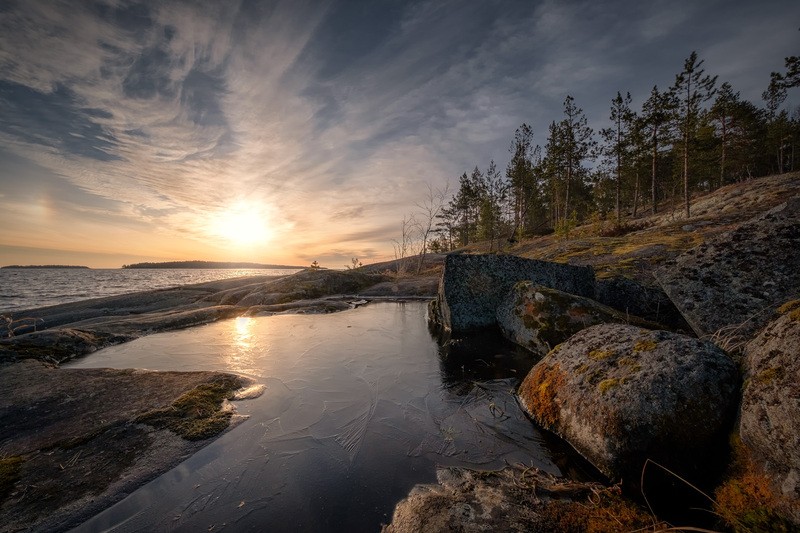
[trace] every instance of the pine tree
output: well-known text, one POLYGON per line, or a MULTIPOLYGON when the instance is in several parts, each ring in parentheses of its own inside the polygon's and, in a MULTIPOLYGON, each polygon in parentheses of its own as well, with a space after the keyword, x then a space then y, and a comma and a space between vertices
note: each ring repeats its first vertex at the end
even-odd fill
POLYGON ((765 102, 767 110, 768 132, 770 143, 775 150, 775 153, 778 173, 784 173, 784 162, 785 130, 787 129, 788 115, 785 111, 779 111, 780 107, 786 99, 787 93, 784 77, 780 74, 772 71, 769 86, 762 94, 762 98, 765 102))
POLYGON ((577 107, 574 102, 574 98, 568 95, 564 102, 564 118, 559 125, 557 139, 560 143, 558 149, 564 168, 564 203, 563 220, 567 219, 571 214, 570 196, 572 191, 573 181, 582 174, 582 162, 591 157, 594 146, 593 131, 588 125, 583 110, 577 107))
POLYGON ((506 199, 507 185, 501 173, 497 169, 495 163, 492 159, 485 174, 480 174, 477 170, 472 174, 476 177, 476 171, 480 176, 480 190, 478 236, 482 239, 490 242, 490 251, 494 250, 494 243, 502 228, 502 205, 506 199))
POLYGON ((670 140, 670 124, 676 105, 675 94, 671 91, 659 91, 658 86, 653 86, 650 96, 644 103, 642 109, 642 129, 648 140, 651 159, 651 209, 653 214, 657 213, 659 182, 658 164, 661 147, 667 144, 670 140))
POLYGON ((512 202, 513 221, 515 234, 511 237, 516 238, 516 232, 524 227, 524 215, 527 210, 527 205, 532 198, 533 188, 533 164, 531 158, 533 139, 533 132, 530 126, 524 123, 515 131, 514 139, 509 149, 512 156, 506 168, 506 175, 510 188, 510 194, 512 202))
POLYGON ((681 133, 682 141, 684 203, 686 218, 690 217, 689 157, 690 147, 694 140, 694 135, 701 103, 710 99, 715 93, 716 76, 704 75, 705 71, 702 67, 704 60, 698 61, 697 53, 693 51, 685 61, 683 71, 676 76, 674 89, 679 98, 679 111, 680 116, 679 129, 681 133))
POLYGON ((630 108, 631 98, 630 92, 624 97, 618 91, 616 96, 612 101, 610 117, 613 126, 602 130, 601 135, 605 142, 603 153, 612 160, 615 168, 615 210, 617 227, 621 224, 621 200, 623 160, 627 159, 630 146, 630 138, 633 129, 634 115, 630 108))

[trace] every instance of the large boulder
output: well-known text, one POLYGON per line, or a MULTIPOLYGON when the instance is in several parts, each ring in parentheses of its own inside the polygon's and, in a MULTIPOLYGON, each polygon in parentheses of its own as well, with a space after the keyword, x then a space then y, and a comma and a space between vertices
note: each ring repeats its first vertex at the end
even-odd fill
POLYGON ((771 323, 753 340, 745 348, 746 379, 741 409, 740 435, 742 440, 752 451, 755 458, 760 460, 766 472, 772 477, 775 487, 787 498, 788 512, 796 522, 800 523, 800 299, 781 306, 782 315, 771 323))
POLYGON ((560 435, 602 472, 613 479, 622 479, 635 485, 647 458, 694 478, 710 464, 705 462, 726 434, 731 421, 738 387, 738 373, 735 365, 727 355, 711 343, 665 331, 652 331, 629 325, 605 324, 584 329, 556 348, 534 366, 518 389, 519 399, 525 410, 542 426, 560 435))
POLYGON ((496 311, 502 300, 516 282, 527 280, 566 292, 587 297, 594 297, 594 274, 591 267, 581 267, 523 258, 509 255, 448 255, 445 261, 436 305, 434 310, 438 315, 431 319, 444 329, 453 333, 467 333, 496 326, 496 311))
POLYGON ((770 313, 763 313, 765 309, 800 295, 800 198, 793 199, 745 223, 735 230, 722 234, 679 256, 674 262, 656 270, 655 276, 665 291, 687 320, 699 337, 719 333, 745 338, 754 333, 768 321, 770 313))
POLYGON ((618 311, 588 298, 577 296, 527 281, 516 283, 497 309, 497 323, 505 336, 515 342, 543 356, 553 347, 585 328, 602 323, 616 323, 631 324, 658 329, 657 325, 618 311))

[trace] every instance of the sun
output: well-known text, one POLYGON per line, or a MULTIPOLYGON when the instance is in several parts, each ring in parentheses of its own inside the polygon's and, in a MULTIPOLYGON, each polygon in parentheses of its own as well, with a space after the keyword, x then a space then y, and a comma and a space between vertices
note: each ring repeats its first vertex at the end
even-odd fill
POLYGON ((271 238, 272 234, 264 208, 255 204, 240 202, 216 214, 211 225, 212 233, 217 237, 237 246, 250 246, 267 243, 271 238))

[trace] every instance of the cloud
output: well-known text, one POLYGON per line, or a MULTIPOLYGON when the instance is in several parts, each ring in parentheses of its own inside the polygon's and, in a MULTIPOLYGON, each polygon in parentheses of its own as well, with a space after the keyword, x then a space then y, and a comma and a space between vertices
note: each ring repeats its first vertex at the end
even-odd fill
MULTIPOLYGON (((477 165, 484 169, 492 158, 504 169, 513 132, 523 121, 533 125, 536 142, 544 145, 548 122, 559 119, 565 95, 572 94, 595 128, 604 127, 612 95, 629 89, 640 104, 653 84, 670 85, 688 53, 698 48, 710 73, 719 72, 750 99, 791 47, 797 28, 779 32, 769 30, 800 13, 795 3, 771 0, 766 8, 723 4, 640 3, 624 0, 562 2, 419 0, 354 1, 330 0, 116 2, 110 0, 70 3, 32 0, 7 4, 0 16, 0 143, 47 177, 31 179, 53 194, 52 212, 62 213, 61 239, 117 240, 103 243, 103 248, 123 247, 112 226, 129 236, 125 246, 135 241, 196 257, 227 252, 209 237, 209 221, 235 204, 260 205, 273 222, 277 238, 269 252, 304 258, 332 249, 330 258, 375 253, 388 258, 400 219, 420 200, 427 182, 439 186, 477 165)), ((5 210, 0 224, 14 226, 10 213, 26 213, 20 179, 1 169, 5 210)), ((60 233, 42 222, 42 235, 60 233)))

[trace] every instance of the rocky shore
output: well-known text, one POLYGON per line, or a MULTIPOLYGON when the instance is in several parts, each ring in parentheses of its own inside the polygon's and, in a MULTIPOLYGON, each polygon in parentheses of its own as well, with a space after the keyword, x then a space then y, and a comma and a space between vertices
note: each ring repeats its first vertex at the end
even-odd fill
POLYGON ((184 328, 239 316, 261 316, 280 313, 326 313, 352 308, 368 299, 431 298, 435 293, 441 256, 430 256, 425 274, 398 280, 383 268, 373 267, 350 272, 311 269, 286 277, 247 277, 83 301, 17 312, 0 325, 0 463, 0 531, 66 531, 119 500, 149 480, 165 472, 241 421, 231 401, 245 399, 259 393, 259 385, 241 376, 216 372, 155 372, 128 370, 59 368, 59 364, 147 334, 184 328))
POLYGON ((515 485, 506 481, 518 472, 456 482, 444 471, 438 485, 417 487, 397 508, 389 531, 477 531, 499 527, 519 531, 604 531, 637 530, 660 531, 667 527, 716 527, 738 531, 792 531, 800 529, 800 439, 797 344, 800 327, 800 198, 795 197, 710 237, 681 254, 657 262, 650 272, 657 285, 642 275, 622 281, 606 274, 598 280, 592 268, 497 255, 447 256, 436 302, 431 303, 432 324, 447 338, 466 338, 486 328, 498 328, 509 338, 542 357, 517 389, 518 400, 533 422, 561 437, 606 476, 610 486, 617 483, 635 511, 619 509, 616 501, 596 499, 592 505, 616 517, 650 516, 652 521, 644 526, 603 524, 597 514, 585 517, 586 503, 577 490, 560 498, 520 498, 515 485), (630 312, 651 298, 659 300, 662 313, 638 317, 630 312), (695 524, 690 509, 699 498, 709 514, 695 524), (622 300, 608 291, 608 284, 625 285, 628 297, 622 300), (585 516, 568 525, 567 516, 585 516))
POLYGON ((230 402, 257 393, 259 385, 236 375, 213 372, 148 372, 133 370, 72 370, 57 367, 63 362, 147 334, 194 326, 226 318, 284 313, 325 313, 348 309, 370 299, 432 298, 429 316, 443 343, 469 343, 471 336, 493 328, 541 358, 517 388, 518 403, 532 421, 567 442, 596 467, 601 484, 554 478, 518 464, 494 473, 440 468, 438 484, 418 486, 398 505, 388 531, 592 531, 661 530, 674 526, 718 527, 735 531, 791 531, 800 528, 800 396, 798 392, 800 315, 800 173, 722 189, 696 203, 695 217, 687 221, 664 215, 648 219, 648 226, 621 237, 601 238, 576 230, 576 238, 567 242, 540 238, 523 242, 504 254, 480 254, 480 247, 429 258, 421 275, 397 279, 389 263, 345 271, 310 269, 285 277, 249 277, 84 301, 15 313, 0 326, 0 505, 0 531, 64 531, 119 500, 141 484, 161 474, 241 420, 230 402), (716 514, 699 523, 679 508, 699 505, 716 514))

